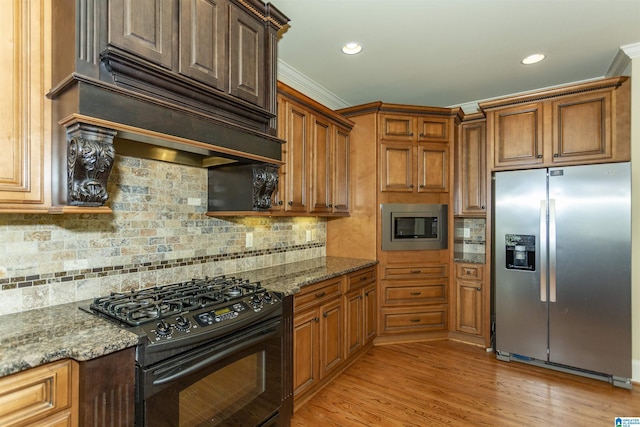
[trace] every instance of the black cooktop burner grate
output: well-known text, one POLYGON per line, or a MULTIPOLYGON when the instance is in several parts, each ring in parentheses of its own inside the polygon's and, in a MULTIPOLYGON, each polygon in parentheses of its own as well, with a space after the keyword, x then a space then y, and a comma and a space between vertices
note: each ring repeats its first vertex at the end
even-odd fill
POLYGON ((115 292, 107 296, 95 298, 90 308, 108 317, 133 326, 137 326, 198 308, 202 308, 256 294, 266 292, 260 283, 234 277, 217 276, 212 278, 207 277, 188 281, 161 286, 157 286, 129 292, 115 292))

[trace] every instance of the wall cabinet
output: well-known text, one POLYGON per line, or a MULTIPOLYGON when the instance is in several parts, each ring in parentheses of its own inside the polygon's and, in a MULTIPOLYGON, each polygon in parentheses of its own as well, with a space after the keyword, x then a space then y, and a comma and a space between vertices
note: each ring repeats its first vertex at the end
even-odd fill
POLYGON ((425 115, 393 114, 381 114, 379 118, 380 122, 380 191, 387 192, 448 192, 448 143, 450 139, 450 119, 443 117, 432 117, 425 115))
POLYGON ((421 193, 430 192, 448 192, 448 164, 449 152, 447 144, 439 143, 417 143, 382 141, 380 145, 380 191, 387 192, 421 193))
POLYGON ((49 54, 50 11, 51 5, 49 1, 14 1, 3 3, 3 12, 0 17, 0 23, 6 35, 6 41, 0 48, 0 57, 3 69, 0 80, 0 126, 3 130, 0 142, 3 148, 3 153, 0 157, 0 212, 46 212, 50 205, 51 111, 51 102, 44 97, 50 82, 50 59, 49 54))
POLYGON ((78 426, 78 368, 76 362, 69 360, 63 360, 44 365, 4 377, 0 379, 0 425, 8 427, 29 426, 33 425, 46 426, 67 427, 78 426))
POLYGON ((490 152, 491 166, 494 170, 506 169, 556 166, 630 160, 630 127, 628 111, 630 103, 628 83, 626 77, 618 77, 553 90, 520 97, 503 99, 480 104, 487 117, 487 135, 491 148, 490 152))
POLYGON ((459 332, 481 336, 484 330, 483 323, 483 304, 485 291, 483 286, 484 270, 484 266, 476 264, 466 264, 460 263, 456 265, 456 312, 455 316, 456 322, 455 329, 459 332))
POLYGON ((372 345, 376 334, 376 267, 369 267, 355 272, 311 285, 304 286, 294 297, 293 307, 293 384, 294 408, 298 408, 372 345))
POLYGON ((455 214, 462 216, 485 216, 486 212, 487 195, 486 170, 486 123, 483 115, 481 119, 469 121, 463 121, 460 127, 460 138, 456 141, 455 202, 455 214))
POLYGON ((349 214, 350 204, 350 171, 349 167, 350 133, 353 123, 291 88, 279 82, 278 86, 279 136, 286 141, 282 148, 282 157, 285 163, 281 167, 278 193, 273 197, 274 213, 279 211, 294 214, 305 214, 317 216, 340 216, 349 214))

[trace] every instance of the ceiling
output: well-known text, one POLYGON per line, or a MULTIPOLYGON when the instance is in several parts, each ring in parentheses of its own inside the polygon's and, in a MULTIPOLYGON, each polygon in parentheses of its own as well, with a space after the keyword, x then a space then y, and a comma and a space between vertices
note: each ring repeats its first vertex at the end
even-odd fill
POLYGON ((640 0, 269 0, 291 20, 281 33, 278 45, 278 79, 334 109, 376 101, 392 103, 446 107, 461 106, 467 113, 477 108, 477 102, 523 92, 628 72, 628 58, 619 47, 640 44, 640 0), (344 55, 340 49, 346 41, 359 41, 363 46, 362 53, 352 56, 344 55), (519 63, 526 55, 543 52, 547 59, 535 65, 526 66, 519 63))

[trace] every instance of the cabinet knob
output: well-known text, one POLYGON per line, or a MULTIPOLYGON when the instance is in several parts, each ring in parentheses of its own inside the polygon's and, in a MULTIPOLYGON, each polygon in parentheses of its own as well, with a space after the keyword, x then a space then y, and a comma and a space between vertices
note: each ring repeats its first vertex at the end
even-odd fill
POLYGON ((410 183, 409 188, 413 188, 413 184, 411 184, 410 183))
POLYGON ((326 312, 324 312, 323 315, 324 318, 327 318, 328 317, 328 313, 326 312))
POLYGON ((313 320, 316 322, 319 322, 320 319, 317 317, 316 316, 313 320))
POLYGON ((538 158, 542 158, 543 157, 542 154, 538 154, 537 157, 538 158))
POLYGON ((289 206, 292 206, 293 204, 292 200, 291 202, 290 200, 288 203, 289 206))
POLYGON ((486 209, 485 206, 481 206, 481 209, 484 210, 486 209))
POLYGON ((419 136, 420 138, 424 138, 425 136, 425 134, 424 133, 420 133, 419 136))
POLYGON ((425 185, 424 184, 420 184, 419 188, 420 187, 421 188, 425 188, 425 185))
POLYGON ((412 137, 413 136, 413 132, 411 132, 407 135, 410 136, 412 137))
POLYGON ((329 204, 328 207, 331 208, 334 206, 331 204, 329 204))
POLYGON ((481 287, 476 287, 477 292, 478 291, 481 291, 481 287))
POLYGON ((281 199, 279 202, 278 200, 278 205, 283 205, 283 201, 281 199))
POLYGON ((553 157, 555 158, 559 157, 559 154, 558 153, 554 153, 553 157))

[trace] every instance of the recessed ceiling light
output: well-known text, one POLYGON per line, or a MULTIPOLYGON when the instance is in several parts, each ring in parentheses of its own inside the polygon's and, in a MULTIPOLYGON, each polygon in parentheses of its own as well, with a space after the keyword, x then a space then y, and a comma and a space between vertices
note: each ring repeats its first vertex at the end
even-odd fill
POLYGON ((525 65, 529 65, 537 63, 541 61, 545 58, 545 54, 536 53, 538 54, 533 54, 528 56, 521 61, 521 63, 525 65))
POLYGON ((344 44, 342 48, 342 52, 348 55, 354 55, 360 53, 362 50, 362 45, 361 45, 357 42, 348 42, 344 44))

